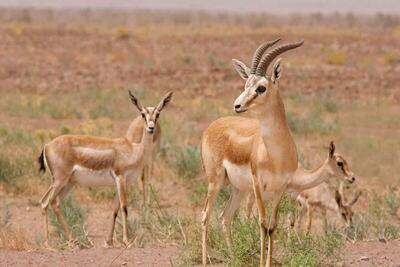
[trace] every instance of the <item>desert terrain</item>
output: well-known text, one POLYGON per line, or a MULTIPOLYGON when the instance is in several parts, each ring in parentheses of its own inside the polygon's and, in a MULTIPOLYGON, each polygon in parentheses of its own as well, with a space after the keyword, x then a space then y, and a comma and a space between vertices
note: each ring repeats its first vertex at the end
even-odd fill
MULTIPOLYGON (((274 258, 276 266, 400 266, 400 84, 400 18, 395 15, 290 15, 274 16, 266 14, 209 14, 205 12, 73 10, 39 10, 2 8, 0 15, 0 266, 193 266, 201 264, 201 211, 207 191, 206 178, 201 166, 199 147, 202 131, 214 120, 222 116, 233 115, 233 102, 245 84, 232 67, 231 58, 237 58, 248 64, 255 48, 262 42, 281 37, 283 43, 305 39, 301 48, 282 55, 282 75, 280 86, 289 125, 295 140, 302 165, 309 169, 316 168, 327 157, 329 141, 334 140, 339 153, 345 157, 356 176, 356 182, 344 190, 349 198, 360 189, 363 193, 354 207, 353 227, 347 227, 332 213, 327 231, 323 234, 321 218, 316 219, 311 234, 299 233, 298 237, 287 237, 285 219, 288 212, 297 208, 296 204, 286 199, 281 205, 280 225, 274 258), (131 121, 139 115, 128 99, 128 88, 136 93, 145 105, 155 105, 167 91, 175 92, 171 104, 161 115, 161 146, 151 184, 149 204, 143 209, 140 185, 136 183, 129 191, 129 223, 131 246, 126 248, 121 245, 121 225, 117 224, 115 249, 104 249, 103 245, 111 215, 112 199, 116 191, 108 188, 75 188, 63 205, 62 209, 77 238, 75 244, 68 243, 55 217, 51 216, 51 250, 43 246, 43 222, 39 201, 51 181, 50 174, 38 174, 37 158, 44 144, 60 134, 86 134, 109 137, 123 137, 131 121)), ((259 253, 257 218, 246 219, 242 211, 234 219, 235 257, 229 254, 223 238, 218 216, 229 196, 230 188, 225 187, 218 198, 217 211, 213 213, 209 241, 211 263, 218 266, 257 266, 259 253)), ((335 189, 340 181, 333 179, 329 183, 335 189)))

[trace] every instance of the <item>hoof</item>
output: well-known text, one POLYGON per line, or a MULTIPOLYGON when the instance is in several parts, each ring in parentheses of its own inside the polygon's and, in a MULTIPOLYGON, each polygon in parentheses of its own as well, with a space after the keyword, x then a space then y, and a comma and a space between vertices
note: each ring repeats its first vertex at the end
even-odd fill
POLYGON ((133 242, 127 241, 129 240, 124 240, 123 243, 126 248, 128 248, 132 246, 133 242))
POLYGON ((113 248, 114 246, 112 241, 105 241, 103 247, 106 248, 113 248))
POLYGON ((79 243, 77 239, 71 239, 67 242, 68 248, 73 249, 79 248, 79 243))
POLYGON ((48 249, 52 249, 52 247, 50 245, 48 240, 46 240, 46 242, 45 240, 43 244, 44 248, 48 249))

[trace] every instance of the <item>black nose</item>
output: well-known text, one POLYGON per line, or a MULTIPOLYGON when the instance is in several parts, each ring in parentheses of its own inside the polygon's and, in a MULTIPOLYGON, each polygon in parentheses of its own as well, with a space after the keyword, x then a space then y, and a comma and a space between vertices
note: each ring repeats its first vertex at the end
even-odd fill
POLYGON ((237 105, 235 105, 234 108, 236 109, 240 109, 241 105, 239 104, 237 105))

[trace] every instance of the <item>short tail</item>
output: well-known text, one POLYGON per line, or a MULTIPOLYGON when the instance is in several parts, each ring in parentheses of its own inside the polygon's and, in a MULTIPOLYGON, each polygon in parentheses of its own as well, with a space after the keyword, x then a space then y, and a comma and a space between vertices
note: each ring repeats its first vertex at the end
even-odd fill
POLYGON ((38 156, 39 169, 39 173, 44 173, 46 170, 44 155, 44 148, 43 148, 41 153, 39 157, 38 156))

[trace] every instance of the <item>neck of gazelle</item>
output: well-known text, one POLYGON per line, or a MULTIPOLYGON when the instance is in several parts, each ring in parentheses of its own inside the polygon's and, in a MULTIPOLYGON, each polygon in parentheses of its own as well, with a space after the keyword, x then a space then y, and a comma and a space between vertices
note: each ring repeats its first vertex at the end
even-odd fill
POLYGON ((333 176, 332 175, 329 169, 329 159, 326 159, 322 165, 317 168, 313 170, 298 170, 291 181, 290 182, 290 187, 296 191, 301 191, 309 189, 319 185, 320 184, 325 181, 329 178, 333 176))
POLYGON ((143 127, 143 132, 141 141, 138 145, 138 149, 137 154, 139 158, 141 155, 144 160, 147 160, 149 154, 151 149, 150 148, 151 144, 152 146, 153 134, 148 132, 146 129, 146 127, 143 127))
POLYGON ((286 117, 284 105, 278 91, 277 94, 270 96, 275 99, 271 99, 269 105, 262 108, 256 116, 259 121, 260 125, 261 134, 263 142, 267 149, 268 157, 270 157, 274 166, 276 174, 287 174, 294 173, 297 168, 297 150, 286 121, 286 117))

